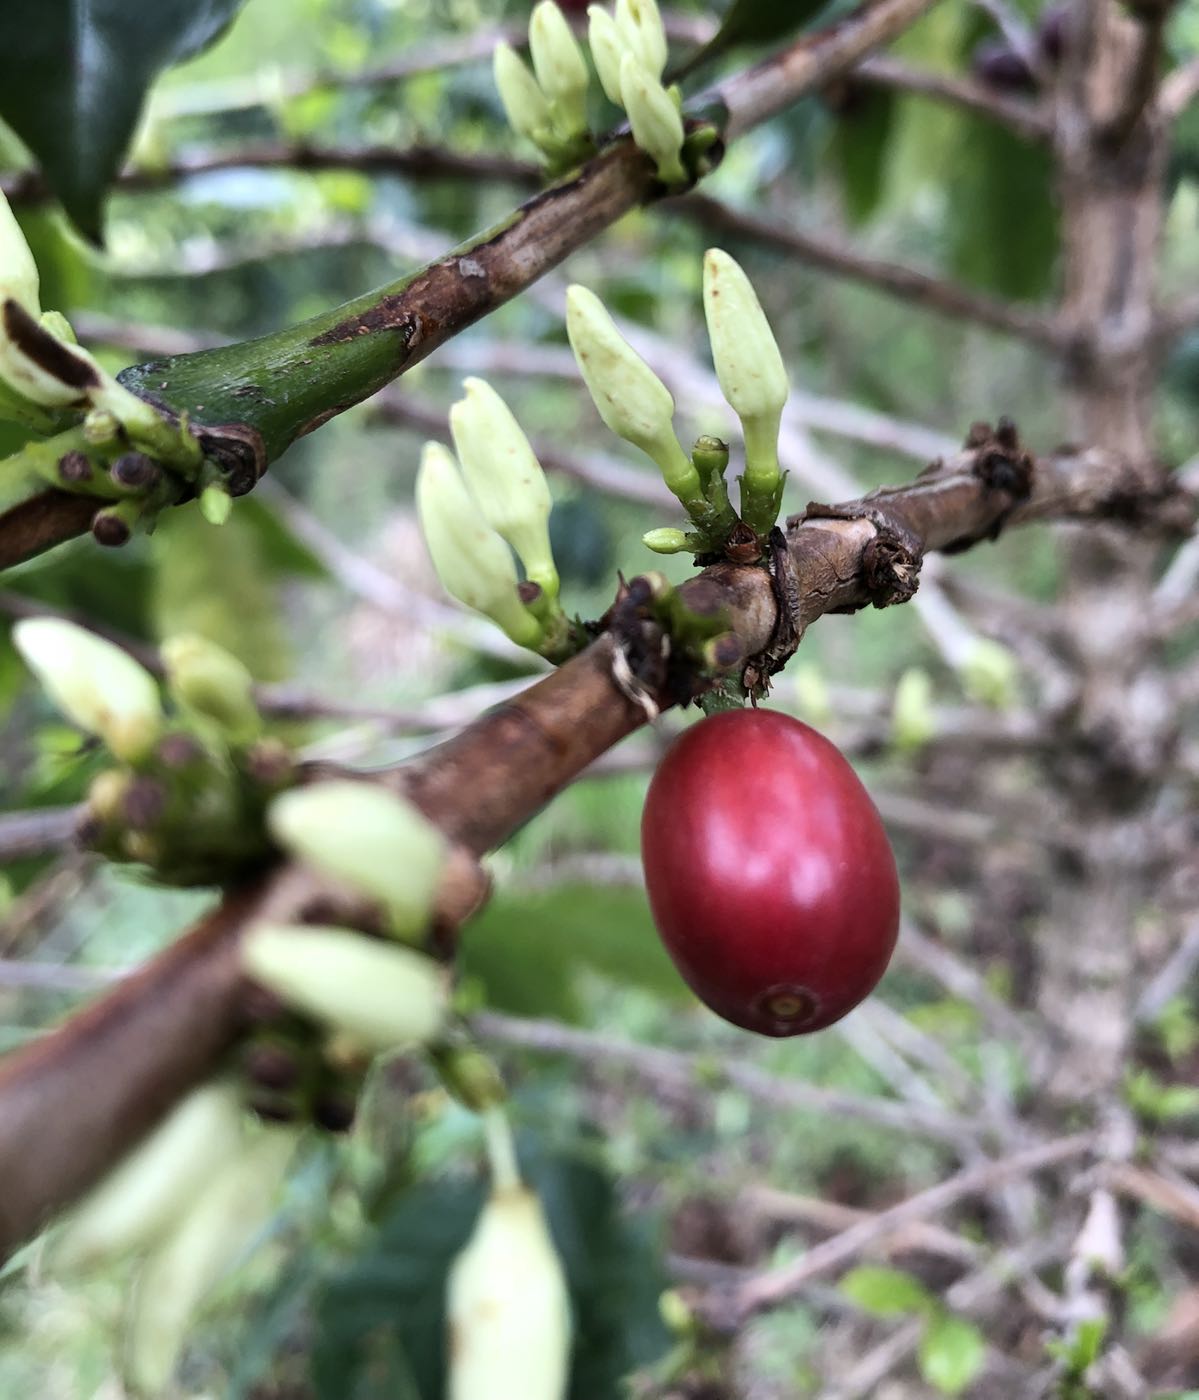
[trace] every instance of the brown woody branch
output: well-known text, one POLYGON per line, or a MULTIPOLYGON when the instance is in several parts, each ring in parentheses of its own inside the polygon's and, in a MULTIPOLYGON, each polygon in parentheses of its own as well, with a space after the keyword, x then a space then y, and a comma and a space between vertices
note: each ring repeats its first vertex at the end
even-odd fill
POLYGON ((1048 349, 1061 349, 1065 340, 1050 318, 1010 302, 991 298, 959 285, 907 267, 859 254, 840 244, 735 209, 709 196, 693 194, 671 206, 710 230, 759 243, 829 273, 871 286, 910 304, 938 313, 993 328, 1048 349))
MULTIPOLYGON (((139 973, 33 1046, 0 1063, 0 1251, 9 1252, 107 1170, 181 1093, 212 1074, 233 1045, 243 1023, 244 986, 237 964, 237 937, 256 919, 302 920, 314 901, 315 883, 296 867, 280 866, 238 892, 139 973)), ((1130 485, 1143 479, 1129 464, 1100 450, 1072 453, 1030 462, 1004 433, 1003 442, 975 431, 973 447, 935 466, 907 487, 883 491, 841 508, 819 507, 790 522, 786 537, 785 618, 780 628, 780 598, 767 571, 755 566, 713 565, 683 587, 693 607, 722 606, 748 657, 827 614, 910 597, 924 550, 963 548, 991 538, 1008 524, 1052 518, 1116 520, 1173 531, 1193 519, 1195 505, 1165 479, 1133 496, 1130 485)), ((497 847, 608 749, 646 722, 646 713, 613 680, 614 648, 624 647, 650 696, 663 708, 684 698, 686 687, 654 670, 661 635, 645 620, 617 639, 609 632, 584 652, 411 764, 373 776, 405 794, 466 854, 455 863, 441 901, 442 916, 452 923, 479 900, 479 886, 467 858, 497 847)))
POLYGON ((1047 142, 1052 134, 1052 120, 1047 106, 1042 102, 1006 96, 970 78, 918 69, 890 56, 873 56, 854 68, 853 76, 875 85, 926 97, 958 107, 1006 126, 1017 135, 1030 142, 1047 142))

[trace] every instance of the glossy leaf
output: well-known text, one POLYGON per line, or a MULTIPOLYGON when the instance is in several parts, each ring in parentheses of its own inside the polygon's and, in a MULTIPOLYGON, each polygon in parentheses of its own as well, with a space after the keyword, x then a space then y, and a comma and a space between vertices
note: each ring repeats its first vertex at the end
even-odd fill
POLYGON ((148 86, 163 69, 200 51, 222 33, 245 0, 157 0, 151 5, 132 0, 6 0, 0 8, 0 115, 25 142, 70 216, 86 235, 99 241, 102 197, 119 169, 134 132, 148 86))
POLYGON ((854 90, 842 109, 835 116, 829 156, 840 177, 846 212, 851 223, 862 224, 875 213, 886 190, 890 141, 894 128, 895 94, 881 88, 862 88, 854 90))

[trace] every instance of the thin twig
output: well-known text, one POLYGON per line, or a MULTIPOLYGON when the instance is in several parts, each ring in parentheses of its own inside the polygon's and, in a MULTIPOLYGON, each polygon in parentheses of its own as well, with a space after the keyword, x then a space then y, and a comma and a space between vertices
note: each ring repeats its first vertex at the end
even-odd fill
POLYGON ((1086 1132, 1041 1144, 965 1170, 848 1229, 807 1251, 799 1260, 756 1276, 738 1289, 734 1297, 716 1306, 715 1317, 725 1326, 737 1327, 758 1313, 783 1304, 816 1276, 844 1265, 881 1236, 897 1226, 944 1211, 964 1199, 987 1192, 1008 1181, 1063 1164, 1091 1152, 1099 1138, 1097 1132, 1086 1132))
POLYGON ((1063 338, 1050 318, 1012 303, 991 298, 954 283, 905 266, 876 259, 853 251, 841 240, 821 237, 736 209, 707 195, 694 194, 666 207, 692 218, 711 230, 760 243, 831 274, 870 286, 924 310, 993 328, 1049 350, 1062 349, 1063 338))
POLYGON ((867 59, 854 70, 854 76, 875 84, 954 105, 1008 127, 1018 136, 1030 142, 1046 142, 1052 134, 1052 120, 1046 103, 1028 99, 1008 97, 972 79, 915 68, 890 56, 878 55, 867 59))

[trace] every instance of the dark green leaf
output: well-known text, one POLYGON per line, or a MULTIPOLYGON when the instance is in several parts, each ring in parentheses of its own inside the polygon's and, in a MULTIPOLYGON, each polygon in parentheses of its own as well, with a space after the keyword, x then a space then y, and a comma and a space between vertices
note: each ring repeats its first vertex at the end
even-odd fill
POLYGON ((571 886, 561 886, 542 892, 500 895, 463 931, 462 966, 464 974, 482 982, 489 1005, 516 1014, 578 1019, 580 1009, 574 986, 575 974, 584 967, 671 998, 691 1000, 689 994, 663 949, 652 922, 644 895, 640 890, 571 886))
POLYGON ((84 233, 98 240, 103 195, 119 169, 138 120, 145 91, 160 71, 207 46, 226 28, 244 0, 90 0, 6 0, 0 8, 0 115, 29 147, 66 210, 84 233))
POLYGON ((830 152, 830 157, 841 178, 846 211, 851 222, 857 224, 864 222, 875 212, 886 189, 889 143, 894 127, 895 100, 893 93, 882 88, 855 88, 835 116, 830 152))
POLYGON ((918 1360, 921 1373, 930 1384, 950 1396, 960 1394, 977 1375, 985 1361, 986 1343, 979 1329, 964 1319, 948 1314, 941 1314, 928 1321, 919 1347, 918 1360))
POLYGON ((1033 300, 1045 293, 1051 284, 1058 244, 1058 224, 1050 152, 1029 147, 1005 129, 986 121, 969 120, 961 123, 961 140, 954 162, 950 199, 952 252, 955 271, 969 282, 1004 296, 1033 300))

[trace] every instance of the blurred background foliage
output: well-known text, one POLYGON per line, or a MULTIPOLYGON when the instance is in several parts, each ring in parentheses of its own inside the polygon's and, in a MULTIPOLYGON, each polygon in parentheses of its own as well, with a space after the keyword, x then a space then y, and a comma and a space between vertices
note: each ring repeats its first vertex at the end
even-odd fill
MULTIPOLYGON (((895 1096, 897 1051, 871 1026, 778 1045, 754 1042, 695 1007, 654 938, 636 864, 641 801, 656 752, 685 716, 621 747, 493 857, 497 896, 464 936, 464 977, 478 1005, 687 1051, 710 1075, 672 1098, 601 1062, 513 1057, 519 1111, 589 1332, 575 1394, 602 1400, 632 1364, 670 1365, 672 1343, 655 1312, 669 1254, 742 1263, 745 1241, 723 1237, 719 1206, 762 1182, 855 1205, 882 1205, 934 1180, 946 1160, 936 1141, 843 1116, 764 1106, 722 1078, 725 1060, 862 1096, 895 1096)), ((703 230, 673 210, 634 214, 550 279, 408 373, 397 392, 347 413, 295 446, 219 532, 185 506, 121 552, 78 541, 5 576, 4 593, 67 609, 142 643, 197 630, 237 652, 260 678, 324 698, 330 714, 284 725, 313 752, 371 765, 414 753, 473 712, 475 687, 520 680, 527 664, 474 647, 478 632, 404 603, 438 593, 412 514, 412 484, 426 419, 442 419, 463 374, 483 365, 530 433, 568 461, 593 456, 654 488, 653 474, 604 431, 574 374, 561 372, 563 279, 582 281, 655 338, 654 360, 679 391, 682 437, 729 427, 709 395, 686 388, 708 361, 699 300, 703 230)), ((381 1073, 365 1131, 347 1150, 315 1149, 274 1227, 215 1305, 185 1370, 187 1395, 363 1397, 437 1394, 440 1277, 470 1222, 479 1145, 474 1126, 410 1065, 381 1073)), ((174 339, 246 338, 303 317, 413 267, 508 212, 520 192, 500 182, 234 167, 140 191, 117 190, 107 204, 103 252, 87 247, 49 206, 20 211, 44 275, 44 305, 65 309, 114 369, 174 339)), ((850 87, 807 100, 734 146, 706 192, 822 237, 1035 305, 1051 296, 1057 279, 1054 198, 1044 157, 983 118, 891 90, 850 87)), ((512 152, 486 59, 372 84, 361 75, 528 13, 526 0, 250 0, 222 41, 154 86, 132 157, 142 169, 254 145, 444 147, 463 153, 512 152)), ((1061 437, 1060 409, 1037 352, 1004 336, 910 307, 748 243, 730 242, 772 315, 798 392, 786 507, 907 479, 978 418, 1010 414, 1038 449, 1061 437), (817 427, 850 403, 880 416, 854 434, 817 427)), ((43 988, 0 986, 0 1038, 16 1046, 86 996, 90 983, 158 948, 209 903, 77 860, 12 865, 0 879, 5 959, 29 953, 62 973, 43 988)), ((910 607, 822 621, 777 689, 775 702, 813 718, 849 748, 885 808, 920 780, 970 806, 969 751, 931 762, 890 742, 889 703, 899 676, 919 667, 945 711, 971 703, 928 622, 910 607)), ((934 807, 931 819, 895 823, 908 911, 926 937, 967 956, 997 994, 1021 1004, 1039 909, 934 807)), ((124 1280, 105 1275, 82 1292, 40 1275, 29 1256, 0 1283, 0 1393, 50 1400, 116 1394, 105 1337, 120 1311, 124 1280)), ((616 577, 650 565, 639 534, 674 515, 559 472, 553 529, 569 607, 594 617, 606 608, 616 577)), ((77 801, 95 768, 0 641, 0 783, 8 810, 77 801)), ((976 1010, 900 957, 881 999, 944 1049, 968 1082, 1018 1099, 1023 1078, 1017 1048, 980 1040, 976 1010)), ((755 1364, 785 1395, 808 1393, 818 1330, 842 1326, 845 1302, 809 1300, 755 1328, 755 1364)), ((1028 529, 953 562, 954 574, 1044 602, 1057 586, 1051 534, 1028 529)), ((1199 270, 1199 110, 1179 131, 1164 272, 1168 288, 1193 285, 1199 270)), ((916 26, 896 52, 930 70, 960 73, 990 31, 980 9, 947 3, 916 26)), ((1159 395, 1161 449, 1179 462, 1197 439, 1199 340, 1178 350, 1159 395)), ((1138 1227, 1134 1327, 1153 1327, 1180 1282, 1182 1264, 1152 1223, 1138 1227)), ((1172 34, 1181 54, 1199 49, 1199 19, 1184 13, 1172 34)), ((19 169, 20 143, 0 131, 0 161, 19 169)), ((1174 1049, 1198 1040, 1188 1011, 1174 1049)))

